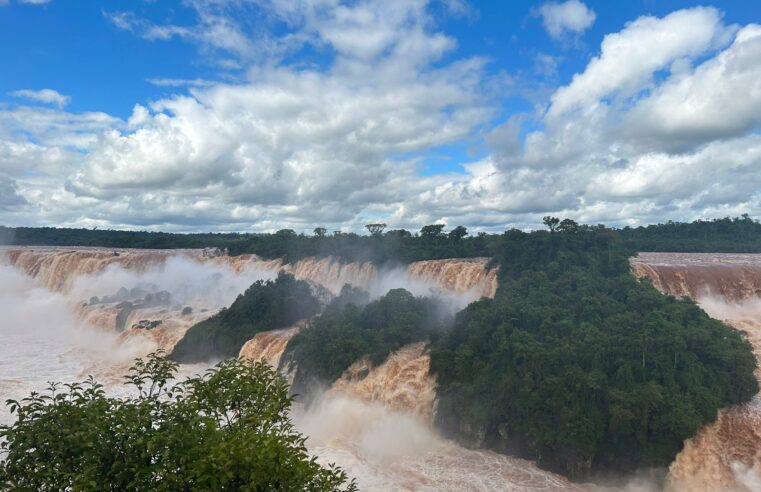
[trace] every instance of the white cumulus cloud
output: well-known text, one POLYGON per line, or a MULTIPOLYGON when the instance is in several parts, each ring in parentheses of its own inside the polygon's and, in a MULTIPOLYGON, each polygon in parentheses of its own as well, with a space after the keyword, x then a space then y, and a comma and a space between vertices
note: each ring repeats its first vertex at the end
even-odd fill
POLYGON ((541 16, 543 25, 551 37, 559 39, 569 34, 579 34, 583 32, 593 24, 596 18, 595 12, 588 7, 582 2, 578 0, 568 0, 562 3, 554 2, 549 2, 540 6, 537 13, 541 16))
POLYGON ((675 61, 692 59, 727 39, 728 28, 722 24, 720 12, 713 8, 697 8, 677 11, 662 18, 647 16, 641 17, 630 23, 620 32, 606 35, 602 42, 600 55, 592 59, 583 72, 574 76, 570 84, 559 89, 552 97, 551 117, 574 109, 594 109, 595 102, 609 96, 630 96, 649 86, 656 71, 666 68, 675 61))
MULTIPOLYGON (((559 215, 568 215, 587 222, 636 223, 738 214, 744 211, 757 215, 761 212, 761 148, 758 81, 761 77, 759 28, 752 24, 739 29, 723 24, 720 12, 710 8, 694 8, 675 12, 662 18, 642 17, 628 24, 622 31, 605 36, 600 55, 591 59, 586 68, 551 96, 549 109, 533 123, 541 128, 528 133, 517 151, 512 134, 494 131, 491 144, 494 152, 486 165, 494 167, 490 179, 525 196, 518 204, 528 204, 559 215), (502 134, 512 142, 509 153, 499 148, 502 134)), ((485 189, 469 181, 459 185, 463 194, 485 189)))

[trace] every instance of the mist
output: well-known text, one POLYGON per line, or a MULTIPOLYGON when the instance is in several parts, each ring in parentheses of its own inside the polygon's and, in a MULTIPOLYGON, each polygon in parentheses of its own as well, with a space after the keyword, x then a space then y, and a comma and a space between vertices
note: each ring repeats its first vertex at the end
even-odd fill
POLYGON ((735 463, 733 466, 734 477, 738 485, 745 488, 749 492, 757 491, 761 490, 761 474, 758 470, 741 463, 735 463))
POLYGON ((166 291, 170 293, 172 302, 181 304, 200 305, 210 308, 227 307, 244 291, 253 283, 259 280, 271 279, 276 276, 277 271, 258 267, 253 261, 239 273, 223 263, 211 262, 199 262, 184 256, 177 255, 168 258, 164 263, 140 272, 125 268, 115 262, 102 271, 93 275, 81 275, 72 282, 71 296, 84 300, 91 297, 112 295, 123 287, 128 289, 141 286, 151 291, 166 291))
POLYGON ((0 325, 0 336, 3 342, 0 346, 0 393, 3 397, 0 410, 0 422, 10 417, 3 401, 8 398, 27 396, 30 391, 44 389, 49 381, 69 381, 84 376, 83 371, 100 364, 122 363, 142 354, 143 347, 136 341, 127 345, 117 343, 117 335, 92 328, 83 324, 77 319, 70 300, 61 294, 49 291, 11 267, 0 265, 0 311, 2 318, 0 325))
MULTIPOLYGON (((145 287, 151 291, 169 291, 173 303, 210 308, 209 315, 216 308, 227 306, 254 281, 273 277, 276 272, 250 266, 239 274, 223 264, 211 262, 201 263, 179 255, 161 264, 152 265, 145 272, 134 272, 113 263, 99 273, 77 276, 65 293, 53 291, 40 285, 39 281, 10 266, 0 264, 0 336, 4 337, 0 351, 0 394, 4 399, 25 397, 31 392, 45 389, 50 381, 68 382, 82 379, 91 373, 112 391, 121 392, 122 377, 136 357, 142 357, 157 349, 156 332, 136 333, 132 336, 121 336, 115 331, 89 324, 77 308, 92 296, 112 295, 122 288, 145 287)), ((10 416, 4 404, 0 404, 0 421, 7 421, 10 416)), ((189 366, 181 372, 197 369, 189 366)))
POLYGON ((446 289, 439 283, 430 279, 412 277, 406 268, 398 267, 381 269, 371 284, 367 288, 372 301, 381 297, 392 289, 403 288, 418 297, 434 297, 440 299, 449 309, 446 314, 451 315, 464 308, 470 303, 479 299, 482 295, 476 288, 463 292, 457 292, 446 289))
POLYGON ((708 315, 716 319, 723 320, 756 322, 761 329, 761 298, 755 297, 748 298, 737 302, 728 302, 722 297, 717 295, 705 294, 696 299, 700 306, 708 315))
POLYGON ((310 452, 318 456, 318 461, 323 464, 334 463, 357 479, 360 490, 369 491, 406 490, 413 491, 489 491, 493 490, 516 491, 579 491, 588 490, 585 486, 574 484, 559 476, 542 470, 531 462, 483 450, 469 450, 439 436, 427 423, 408 413, 393 411, 377 403, 363 401, 339 394, 326 394, 306 411, 298 406, 292 411, 297 430, 309 436, 306 443, 310 452))

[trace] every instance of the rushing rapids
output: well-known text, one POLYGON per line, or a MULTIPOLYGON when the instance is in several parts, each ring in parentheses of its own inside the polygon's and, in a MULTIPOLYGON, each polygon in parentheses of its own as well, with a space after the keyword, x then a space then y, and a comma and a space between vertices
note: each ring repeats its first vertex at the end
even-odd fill
POLYGON ((429 423, 432 420, 436 395, 435 388, 435 378, 429 373, 430 357, 426 351, 426 343, 418 342, 406 346, 389 355, 386 361, 374 368, 368 358, 363 358, 351 365, 342 377, 333 384, 327 395, 341 393, 368 402, 377 402, 393 410, 416 414, 429 423))
POLYGON ((494 297, 497 289, 497 270, 488 266, 489 258, 428 260, 410 263, 406 268, 380 268, 369 262, 344 263, 331 257, 321 259, 307 258, 292 264, 278 264, 278 268, 293 274, 296 278, 321 284, 336 295, 344 284, 350 284, 378 295, 384 294, 389 288, 403 286, 417 295, 444 294, 454 295, 466 303, 482 297, 494 297))
POLYGON ((729 303, 736 303, 743 300, 761 298, 761 258, 754 254, 713 254, 697 253, 683 254, 661 253, 642 253, 631 261, 636 276, 649 278, 655 287, 661 291, 679 297, 689 297, 698 301, 704 298, 717 297, 729 303))
POLYGON ((33 247, 10 248, 0 249, 0 256, 4 257, 5 262, 33 278, 46 288, 58 292, 66 292, 71 289, 74 279, 83 276, 101 273, 109 267, 115 265, 131 271, 142 272, 162 264, 171 256, 195 254, 190 250, 186 251, 109 249, 97 248, 33 247))
MULTIPOLYGON (((439 260, 413 263, 406 269, 380 269, 369 263, 343 263, 331 258, 320 259, 308 258, 289 265, 279 259, 265 260, 253 255, 227 256, 216 250, 149 250, 53 247, 0 247, 0 266, 7 265, 34 280, 36 284, 69 300, 80 325, 99 329, 105 334, 119 333, 114 343, 130 348, 129 353, 138 357, 160 348, 169 352, 189 328, 227 306, 254 281, 274 277, 278 271, 286 271, 301 279, 322 285, 337 294, 344 282, 367 289, 377 295, 385 293, 389 288, 404 287, 419 295, 448 295, 453 306, 460 306, 483 295, 493 296, 496 289, 496 270, 487 268, 488 259, 439 260)), ((259 336, 244 347, 249 355, 263 350, 265 359, 276 365, 289 337, 296 332, 285 332, 259 336)))
MULTIPOLYGON (((418 416, 423 421, 431 423, 433 418, 436 395, 435 377, 429 373, 430 359, 425 342, 417 342, 405 346, 390 354, 384 362, 375 366, 365 357, 353 363, 324 395, 330 398, 341 395, 370 403, 379 403, 388 409, 418 416)), ((289 340, 303 328, 304 323, 290 328, 263 332, 259 333, 242 347, 239 356, 251 361, 264 360, 277 369, 280 361, 289 340)))
MULTIPOLYGON (((301 260, 292 264, 245 255, 231 257, 212 250, 149 250, 17 247, 0 249, 0 273, 11 275, 2 298, 7 330, 42 325, 56 318, 57 326, 39 330, 22 339, 5 334, 10 341, 0 359, 0 388, 4 395, 20 396, 42 386, 46 380, 68 380, 92 373, 114 389, 133 358, 158 349, 170 350, 189 327, 216 312, 254 281, 273 277, 284 270, 336 293, 345 282, 378 295, 393 287, 405 287, 419 295, 456 295, 461 302, 495 294, 497 286, 496 268, 489 268, 487 259, 460 259, 420 261, 403 268, 381 268, 369 263, 343 263, 331 258, 301 260)), ((525 461, 482 451, 469 451, 436 436, 430 425, 435 406, 435 381, 428 372, 430 360, 423 343, 405 346, 376 367, 364 359, 357 362, 327 391, 318 405, 298 418, 299 426, 310 436, 309 447, 325 462, 337 462, 358 478, 364 490, 435 490, 588 490, 596 488, 572 484, 525 461)), ((663 293, 694 298, 709 314, 744 330, 761 359, 761 255, 643 254, 631 261, 635 275, 649 278, 663 293)), ((761 399, 757 397, 752 403, 720 412, 719 419, 688 441, 670 469, 668 488, 672 492, 720 490, 745 491, 761 490, 761 399)), ((276 368, 287 342, 301 327, 260 333, 243 347, 240 356, 266 360, 276 368)))
POLYGON ((374 491, 398 490, 403 491, 536 491, 601 491, 614 489, 572 483, 562 477, 539 469, 534 463, 484 450, 469 450, 438 436, 432 428, 432 419, 435 408, 435 378, 429 373, 430 359, 424 342, 418 342, 405 346, 389 355, 383 363, 374 366, 365 357, 354 363, 322 396, 308 412, 296 415, 296 425, 309 436, 307 443, 323 464, 336 463, 357 478, 361 490, 374 491))
MULTIPOLYGON (((141 337, 152 341, 153 350, 160 350, 170 351, 190 327, 204 320, 218 311, 205 309, 184 314, 178 309, 171 310, 159 307, 133 310, 126 315, 123 323, 125 328, 120 331, 119 339, 125 341, 134 337, 141 337)), ((82 304, 77 311, 78 317, 87 325, 111 332, 118 326, 122 324, 119 319, 121 310, 113 305, 93 305, 82 304)))
MULTIPOLYGON (((631 261, 635 275, 648 278, 662 292, 679 297, 689 297, 697 301, 708 314, 745 332, 754 349, 757 359, 761 360, 761 255, 745 254, 690 254, 642 253, 631 261)), ((675 492, 706 492, 719 490, 746 492, 761 490, 761 398, 757 395, 751 403, 720 411, 717 421, 704 427, 696 436, 685 443, 685 447, 670 467, 668 490, 675 492)), ((761 370, 756 376, 761 378, 761 370)))
MULTIPOLYGON (((189 328, 231 303, 235 297, 254 281, 274 277, 278 271, 286 271, 301 279, 323 285, 335 294, 347 283, 369 290, 374 295, 381 295, 391 288, 404 287, 418 295, 438 295, 447 298, 453 306, 459 307, 482 296, 494 297, 497 285, 496 269, 488 267, 487 258, 435 260, 412 263, 406 268, 379 268, 370 263, 344 263, 332 258, 306 258, 290 265, 279 259, 266 260, 253 255, 228 256, 217 250, 155 250, 54 247, 0 247, 0 265, 7 265, 33 279, 39 285, 68 299, 81 325, 100 329, 105 333, 119 332, 117 342, 139 349, 134 355, 143 355, 155 349, 170 350, 189 328)), ((288 339, 295 331, 260 336, 245 347, 249 355, 262 350, 265 358, 275 365, 288 339)), ((423 356, 417 363, 428 360, 423 356)))
POLYGON ((540 469, 531 462, 487 451, 466 449, 440 437, 424 422, 414 415, 390 410, 381 404, 347 397, 340 393, 328 396, 308 412, 295 415, 296 427, 308 436, 307 447, 318 456, 318 461, 324 464, 335 463, 357 479, 361 491, 469 491, 546 492, 601 491, 609 489, 574 484, 562 477, 540 469))
POLYGON ((301 260, 292 265, 287 264, 282 267, 285 271, 291 273, 298 279, 311 281, 322 285, 337 294, 345 283, 367 289, 377 277, 377 269, 371 262, 353 263, 344 263, 328 257, 321 259, 309 258, 301 260))
POLYGON ((413 279, 421 279, 434 282, 447 290, 458 293, 472 293, 479 297, 486 297, 493 298, 496 294, 498 285, 496 268, 487 268, 489 258, 477 258, 473 259, 455 259, 419 261, 410 264, 407 269, 407 276, 413 279))
MULTIPOLYGON (((372 491, 396 490, 401 491, 510 491, 515 492, 548 491, 613 491, 618 489, 582 484, 574 484, 562 477, 540 469, 532 462, 484 450, 469 450, 438 436, 432 428, 432 419, 435 408, 435 378, 429 373, 430 359, 425 342, 408 344, 390 355, 383 363, 373 366, 365 357, 354 363, 345 372, 307 411, 300 407, 296 408, 295 420, 298 428, 308 436, 307 445, 324 465, 336 463, 357 479, 361 490, 372 491)), ((251 360, 264 359, 276 368, 289 339, 303 327, 296 327, 259 333, 242 348, 240 355, 251 360)), ((647 488, 634 488, 646 492, 647 488)))
MULTIPOLYGON (((416 415, 426 422, 432 422, 436 393, 435 378, 429 373, 430 359, 425 342, 417 342, 405 346, 390 354, 384 362, 375 366, 365 357, 353 363, 335 383, 326 391, 326 396, 344 395, 361 401, 379 403, 388 409, 416 415)), ((250 361, 264 360, 275 368, 279 368, 288 379, 288 366, 280 367, 281 358, 290 339, 306 326, 304 321, 293 327, 258 333, 241 348, 239 356, 250 361)))

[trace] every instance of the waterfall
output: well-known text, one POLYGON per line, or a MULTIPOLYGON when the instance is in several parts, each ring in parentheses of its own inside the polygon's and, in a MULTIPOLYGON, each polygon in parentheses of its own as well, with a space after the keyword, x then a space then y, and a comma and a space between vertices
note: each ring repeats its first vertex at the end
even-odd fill
POLYGON ((250 340, 244 344, 240 351, 239 356, 250 361, 257 361, 263 359, 274 368, 278 368, 281 357, 290 339, 302 329, 303 323, 292 327, 283 329, 273 330, 258 333, 250 340))

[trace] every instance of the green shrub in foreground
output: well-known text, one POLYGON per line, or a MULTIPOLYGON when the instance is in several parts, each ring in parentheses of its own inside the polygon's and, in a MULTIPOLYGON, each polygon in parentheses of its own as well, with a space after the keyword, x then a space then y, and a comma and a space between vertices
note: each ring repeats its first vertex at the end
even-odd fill
POLYGON ((295 431, 288 415, 291 402, 286 383, 265 363, 260 362, 250 366, 237 359, 226 360, 204 374, 174 385, 169 384, 176 371, 176 364, 161 355, 151 354, 146 361, 140 360, 131 368, 127 384, 135 388, 137 396, 119 399, 106 397, 101 386, 91 378, 81 383, 53 384, 45 394, 34 394, 20 401, 6 401, 17 418, 11 426, 0 426, 0 453, 5 455, 0 465, 0 490, 40 490, 185 491, 194 490, 289 491, 313 490, 318 491, 357 490, 341 469, 322 467, 310 458, 304 445, 305 437, 295 431))

